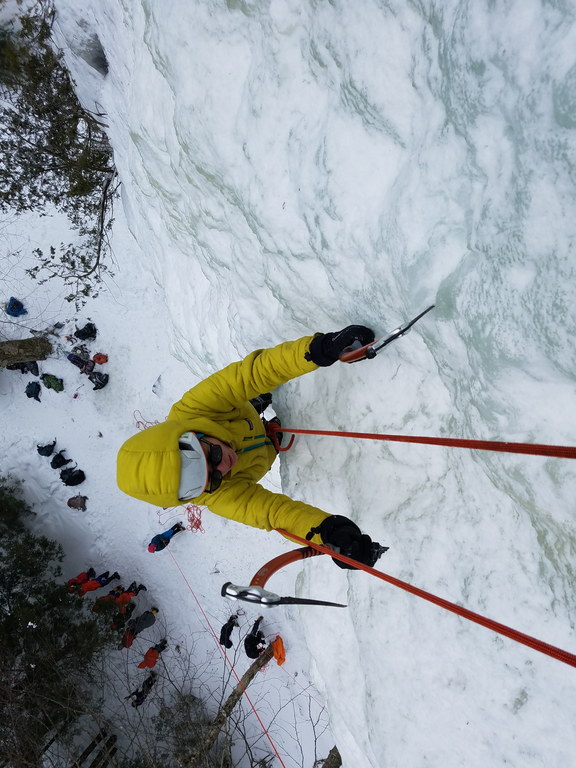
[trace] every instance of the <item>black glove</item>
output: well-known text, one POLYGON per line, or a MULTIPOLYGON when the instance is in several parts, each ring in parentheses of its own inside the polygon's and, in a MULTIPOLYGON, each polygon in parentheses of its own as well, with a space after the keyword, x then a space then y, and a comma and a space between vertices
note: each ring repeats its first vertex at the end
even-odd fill
MULTIPOLYGON (((310 539, 315 533, 319 533, 324 544, 328 546, 336 552, 356 560, 372 567, 386 548, 382 548, 378 543, 373 542, 369 535, 363 534, 358 526, 352 521, 344 516, 334 515, 325 519, 318 528, 313 528, 306 538, 310 539)), ((336 565, 344 569, 357 569, 352 566, 341 561, 336 558, 332 558, 336 565)))
POLYGON ((350 325, 340 331, 314 336, 309 348, 309 352, 305 354, 306 359, 311 361, 320 366, 325 367, 329 366, 338 360, 343 351, 355 342, 359 342, 361 347, 375 340, 375 336, 373 331, 365 326, 359 325, 350 325))

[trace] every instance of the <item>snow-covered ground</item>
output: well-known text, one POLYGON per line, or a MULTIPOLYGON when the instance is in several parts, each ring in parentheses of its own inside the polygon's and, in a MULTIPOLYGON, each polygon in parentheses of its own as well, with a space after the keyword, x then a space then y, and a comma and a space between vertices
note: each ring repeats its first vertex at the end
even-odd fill
MULTIPOLYGON (((42 405, 25 399, 21 374, 0 371, 8 449, 1 465, 24 479, 41 524, 68 543, 70 572, 87 564, 123 569, 150 586, 145 599, 158 604, 172 637, 196 637, 200 655, 215 647, 209 626, 219 628, 232 608, 219 594, 223 581, 247 582, 261 563, 290 546, 280 536, 246 528, 203 512, 204 533, 182 533, 164 554, 151 556, 144 545, 162 526, 157 511, 122 495, 115 487, 115 452, 135 428, 135 410, 151 421, 163 419, 173 401, 200 378, 255 348, 360 321, 386 332, 435 301, 436 309, 408 336, 372 362, 319 371, 281 388, 275 398, 276 413, 290 426, 566 444, 576 443, 574 278, 576 107, 576 12, 569 4, 473 2, 253 2, 58 0, 58 32, 84 104, 104 114, 122 183, 122 203, 132 242, 120 215, 115 234, 116 273, 108 292, 85 309, 101 331, 92 348, 108 353, 109 387, 94 393, 61 353, 49 370, 65 376, 65 393, 44 392, 42 405), (87 472, 88 512, 68 511, 65 490, 34 445, 54 437, 87 472), (110 66, 105 77, 94 68, 98 38, 110 66)), ((347 602, 349 609, 277 609, 266 612, 266 631, 282 633, 288 650, 286 666, 266 672, 260 700, 274 709, 283 684, 298 695, 300 738, 310 748, 308 702, 325 701, 330 723, 319 754, 337 742, 346 767, 570 766, 575 747, 572 669, 361 573, 345 573, 321 557, 273 577, 274 590, 347 602), (297 685, 312 679, 318 690, 312 700, 297 685)), ((310 437, 282 456, 271 486, 332 512, 349 515, 390 549, 378 566, 386 572, 562 648, 574 651, 575 470, 571 461, 310 437)), ((22 282, 16 266, 5 274, 7 292, 25 292, 32 326, 71 316, 69 306, 22 282)), ((280 728, 275 728, 276 765, 310 764, 280 728)), ((258 612, 246 610, 244 631, 258 612)), ((239 653, 238 672, 249 664, 239 653)))
MULTIPOLYGON (((202 529, 178 535, 166 551, 153 555, 146 550, 151 537, 181 519, 188 525, 186 511, 149 508, 120 493, 115 484, 115 455, 122 441, 145 423, 164 419, 167 408, 197 379, 171 355, 165 301, 149 273, 142 270, 142 255, 124 224, 121 209, 114 229, 113 252, 119 266, 116 277, 106 279, 108 289, 78 314, 64 299, 53 282, 43 288, 25 278, 26 254, 57 237, 67 238, 66 223, 56 216, 41 219, 28 215, 4 227, 5 242, 20 255, 3 259, 3 285, 7 296, 17 294, 24 302, 29 314, 12 321, 4 314, 2 329, 7 337, 26 337, 28 328, 40 330, 62 321, 65 327, 53 338, 55 354, 39 365, 40 373, 51 373, 63 379, 65 388, 60 394, 42 387, 41 403, 25 398, 25 386, 36 377, 0 368, 0 393, 5 437, 0 474, 22 480, 25 497, 36 513, 37 530, 63 543, 66 553, 64 572, 67 579, 92 564, 98 572, 118 570, 125 586, 133 579, 148 586, 137 598, 139 611, 156 605, 160 610, 156 625, 139 637, 130 651, 116 651, 109 666, 120 681, 115 687, 123 697, 149 674, 136 668, 148 647, 166 635, 170 646, 161 658, 177 678, 182 674, 181 654, 190 649, 194 665, 201 669, 196 688, 212 707, 237 681, 227 666, 231 663, 240 676, 250 664, 240 641, 260 612, 255 608, 239 606, 219 596, 224 581, 248 584, 252 575, 268 558, 292 548, 282 537, 239 526, 205 512, 201 517, 202 529), (84 343, 92 354, 105 352, 110 362, 96 369, 110 374, 109 385, 98 391, 65 357, 79 342, 65 338, 90 320, 98 326, 97 340, 84 343), (35 447, 54 440, 86 473, 87 481, 76 487, 64 487, 49 458, 39 456, 35 447), (233 633, 234 647, 225 661, 214 635, 237 608, 241 608, 240 629, 233 633), (66 500, 79 493, 88 496, 86 512, 68 509, 66 500)), ((313 758, 316 733, 319 756, 326 756, 333 743, 323 699, 311 684, 308 655, 296 609, 268 612, 263 628, 270 641, 279 633, 285 638, 291 657, 283 668, 271 664, 248 693, 270 733, 294 759, 285 765, 301 765, 299 739, 308 763, 313 758)), ((253 713, 246 726, 252 741, 258 740, 256 755, 274 751, 253 713)), ((275 577, 272 587, 284 594, 294 594, 297 568, 275 577)), ((281 489, 277 472, 267 477, 267 487, 281 489)), ((113 698, 108 714, 113 721, 117 702, 113 698)), ((237 755, 245 750, 238 742, 237 755)), ((249 702, 242 707, 251 713, 249 702)))

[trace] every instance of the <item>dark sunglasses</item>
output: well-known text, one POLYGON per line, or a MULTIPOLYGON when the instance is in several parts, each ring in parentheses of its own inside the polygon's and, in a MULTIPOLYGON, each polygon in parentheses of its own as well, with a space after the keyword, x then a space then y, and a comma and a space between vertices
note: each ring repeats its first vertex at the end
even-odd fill
POLYGON ((212 493, 218 490, 222 482, 222 472, 216 469, 216 467, 222 461, 223 455, 221 446, 213 444, 200 438, 200 441, 209 447, 207 458, 211 472, 210 471, 209 485, 205 488, 205 492, 212 493))

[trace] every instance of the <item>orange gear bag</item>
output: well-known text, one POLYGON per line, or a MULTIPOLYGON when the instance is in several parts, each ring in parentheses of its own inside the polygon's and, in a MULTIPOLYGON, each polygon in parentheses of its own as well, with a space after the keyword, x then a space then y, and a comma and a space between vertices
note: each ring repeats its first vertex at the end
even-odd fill
POLYGON ((274 658, 275 658, 279 666, 285 663, 285 650, 283 641, 280 635, 278 635, 272 644, 274 658))

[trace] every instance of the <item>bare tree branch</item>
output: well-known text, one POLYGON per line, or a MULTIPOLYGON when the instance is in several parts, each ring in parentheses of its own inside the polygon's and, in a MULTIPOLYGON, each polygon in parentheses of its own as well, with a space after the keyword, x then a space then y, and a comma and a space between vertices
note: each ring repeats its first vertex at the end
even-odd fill
POLYGON ((273 648, 271 643, 254 662, 244 674, 232 692, 218 712, 212 725, 208 730, 201 742, 194 758, 189 761, 186 768, 198 768, 208 752, 216 740, 220 732, 225 725, 229 716, 242 696, 247 687, 261 668, 273 657, 273 648))

